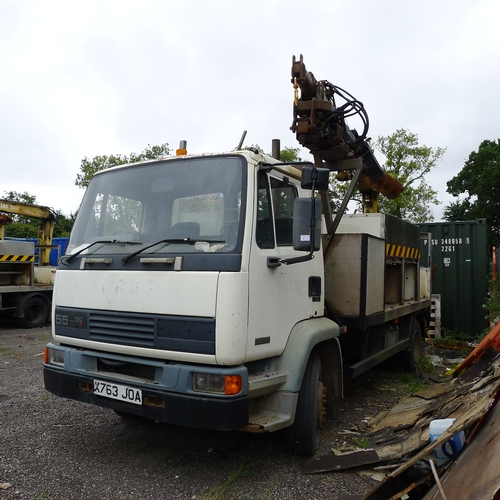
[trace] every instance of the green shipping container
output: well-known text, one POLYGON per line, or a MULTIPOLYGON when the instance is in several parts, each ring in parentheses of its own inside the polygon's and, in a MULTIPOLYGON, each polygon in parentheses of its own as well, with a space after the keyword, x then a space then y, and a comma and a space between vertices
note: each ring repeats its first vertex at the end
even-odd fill
MULTIPOLYGON (((487 312, 483 307, 487 298, 489 270, 489 253, 487 245, 485 219, 478 219, 474 221, 429 223, 420 225, 421 233, 431 233, 432 251, 432 265, 436 267, 437 271, 432 282, 432 294, 441 294, 441 322, 442 328, 455 332, 465 333, 470 336, 475 337, 482 333, 488 325, 487 312)), ((427 240, 421 240, 421 249, 422 255, 421 266, 425 266, 428 253, 428 244, 427 240)))

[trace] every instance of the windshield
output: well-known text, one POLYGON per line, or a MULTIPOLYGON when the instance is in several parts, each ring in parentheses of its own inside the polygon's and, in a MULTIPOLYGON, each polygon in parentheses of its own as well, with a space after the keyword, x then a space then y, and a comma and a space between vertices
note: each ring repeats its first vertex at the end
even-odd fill
POLYGON ((193 159, 185 158, 132 166, 96 175, 90 183, 77 216, 68 246, 68 253, 133 253, 142 248, 144 253, 201 253, 205 252, 232 253, 240 252, 241 246, 244 204, 243 200, 245 179, 244 158, 239 156, 208 156, 193 159), (167 245, 154 243, 168 241, 167 245))

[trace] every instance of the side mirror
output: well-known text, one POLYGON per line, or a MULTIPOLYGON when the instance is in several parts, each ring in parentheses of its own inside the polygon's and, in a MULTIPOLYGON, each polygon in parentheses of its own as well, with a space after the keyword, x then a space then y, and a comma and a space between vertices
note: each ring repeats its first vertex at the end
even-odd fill
POLYGON ((329 175, 330 171, 326 168, 318 168, 310 166, 304 166, 302 169, 301 187, 304 189, 313 189, 313 181, 315 181, 314 189, 321 191, 326 191, 329 186, 329 175))
MULTIPOLYGON (((318 251, 320 248, 321 234, 321 223, 322 205, 320 199, 304 198, 296 198, 294 201, 293 236, 293 246, 294 250, 303 251, 318 251), (314 205, 314 215, 313 212, 313 203, 314 205)), ((328 171, 327 169, 322 169, 328 171)))

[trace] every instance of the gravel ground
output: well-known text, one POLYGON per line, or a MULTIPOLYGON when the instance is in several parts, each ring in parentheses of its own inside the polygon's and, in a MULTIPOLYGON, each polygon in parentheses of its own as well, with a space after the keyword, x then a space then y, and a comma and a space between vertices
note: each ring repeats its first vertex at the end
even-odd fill
MULTIPOLYGON (((50 336, 50 327, 28 330, 13 329, 0 323, 0 499, 70 500, 85 499, 183 499, 213 500, 222 499, 272 500, 283 499, 341 499, 359 495, 370 489, 375 483, 353 471, 308 475, 300 474, 299 460, 285 452, 279 433, 264 435, 212 432, 187 429, 146 421, 122 419, 109 410, 59 398, 44 390, 42 372, 42 351, 50 336)), ((371 372, 347 385, 337 421, 322 433, 320 454, 329 453, 332 447, 339 448, 346 443, 346 434, 338 431, 348 430, 363 418, 373 416, 384 408, 392 406, 399 396, 380 372, 371 372)))

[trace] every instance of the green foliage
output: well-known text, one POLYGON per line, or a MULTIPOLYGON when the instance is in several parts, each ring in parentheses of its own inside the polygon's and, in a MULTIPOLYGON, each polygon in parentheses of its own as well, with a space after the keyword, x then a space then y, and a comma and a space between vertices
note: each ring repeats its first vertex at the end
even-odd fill
MULTIPOLYGON (((38 238, 38 231, 40 220, 36 218, 24 216, 16 214, 7 214, 12 218, 13 222, 6 226, 6 237, 13 238, 24 238, 22 239, 38 238)), ((56 210, 56 218, 53 235, 55 237, 68 237, 75 220, 76 214, 71 213, 68 218, 60 210, 56 210)), ((26 192, 21 193, 14 191, 4 191, 3 199, 35 205, 38 204, 36 197, 26 192)))
POLYGON ((444 209, 444 218, 449 221, 455 221, 474 220, 480 218, 486 218, 488 241, 490 245, 500 245, 500 198, 498 194, 500 187, 500 141, 484 140, 479 146, 478 150, 471 152, 462 169, 459 173, 447 182, 447 192, 458 198, 444 209))
POLYGON ((96 156, 90 159, 86 157, 82 160, 79 173, 75 181, 76 186, 87 187, 93 175, 102 170, 123 164, 134 163, 146 160, 151 160, 170 155, 170 149, 167 142, 158 146, 152 146, 148 145, 140 154, 132 153, 128 156, 124 155, 108 155, 96 156))
POLYGON ((248 150, 256 152, 262 154, 264 154, 264 150, 257 144, 252 144, 248 146, 243 148, 243 150, 248 150))
POLYGON ((419 377, 412 373, 407 373, 399 372, 396 377, 397 381, 403 386, 403 390, 408 394, 412 394, 426 388, 428 385, 419 377))
MULTIPOLYGON (((300 148, 286 147, 280 151, 280 161, 285 163, 290 162, 303 161, 299 156, 300 148)), ((265 153, 263 149, 257 144, 253 144, 242 149, 247 150, 256 151, 261 154, 268 154, 269 157, 273 155, 270 153, 265 153)))
POLYGON ((441 336, 442 340, 450 344, 454 345, 458 343, 465 342, 463 343, 469 342, 473 342, 477 339, 469 335, 458 330, 453 330, 441 327, 441 336))
POLYGON ((286 147, 281 150, 280 155, 280 161, 285 162, 303 161, 300 159, 299 154, 300 148, 286 147))
MULTIPOLYGON (((424 178, 443 156, 446 148, 433 148, 419 145, 417 135, 405 129, 400 129, 389 136, 380 136, 373 146, 385 156, 386 161, 382 168, 386 173, 399 180, 405 188, 398 198, 391 200, 381 195, 378 199, 378 212, 386 213, 411 222, 420 223, 432 221, 432 205, 438 205, 437 192, 430 187, 424 178)), ((349 182, 339 181, 332 176, 329 189, 329 195, 332 211, 337 212, 349 186, 349 182)), ((356 211, 363 211, 361 195, 356 190, 352 198, 357 205, 356 211)))
POLYGON ((422 355, 418 360, 417 365, 417 372, 422 375, 425 376, 434 372, 435 371, 435 367, 430 358, 426 355, 422 355))
POLYGON ((433 148, 419 144, 418 135, 404 129, 399 129, 391 135, 379 137, 375 144, 375 149, 379 150, 387 159, 383 168, 386 173, 399 180, 403 184, 404 189, 400 196, 392 201, 380 195, 378 203, 380 212, 390 214, 408 221, 416 223, 429 222, 433 220, 432 211, 432 205, 438 205, 437 192, 430 187, 425 180, 425 176, 434 168, 444 155, 446 148, 433 148))
POLYGON ((369 444, 369 439, 367 436, 363 436, 358 438, 353 438, 351 441, 351 445, 355 448, 362 449, 367 448, 369 444))
POLYGON ((77 212, 71 213, 67 216, 57 209, 56 214, 56 218, 53 235, 55 237, 69 237, 72 228, 76 218, 77 212))
POLYGON ((244 477, 248 475, 249 473, 248 469, 242 465, 236 471, 229 476, 225 483, 219 486, 214 487, 206 494, 201 496, 199 500, 221 500, 225 498, 225 494, 230 487, 239 479, 244 477))
MULTIPOLYGON (((38 238, 39 219, 10 213, 8 215, 12 219, 12 223, 6 226, 5 235, 6 237, 17 238, 38 238)), ((31 195, 26 192, 21 193, 14 191, 4 191, 3 199, 11 201, 33 204, 37 204, 36 196, 31 195)))
POLYGON ((500 292, 498 287, 498 283, 494 280, 492 275, 490 275, 489 280, 489 288, 488 297, 484 306, 483 306, 487 314, 489 321, 489 326, 484 332, 486 335, 492 327, 500 321, 500 292))

